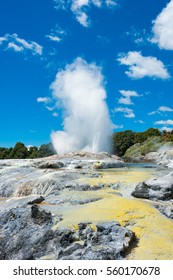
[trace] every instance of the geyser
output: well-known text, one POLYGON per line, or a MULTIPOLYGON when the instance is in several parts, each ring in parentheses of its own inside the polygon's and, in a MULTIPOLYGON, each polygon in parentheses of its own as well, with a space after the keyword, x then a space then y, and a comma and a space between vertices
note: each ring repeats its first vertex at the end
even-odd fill
POLYGON ((52 83, 51 88, 53 91, 53 97, 57 99, 57 107, 62 106, 64 120, 63 121, 63 131, 52 132, 51 136, 52 142, 55 149, 59 155, 74 151, 81 150, 97 153, 97 152, 104 151, 110 152, 111 145, 110 141, 111 137, 112 126, 106 101, 106 92, 104 86, 104 79, 100 68, 94 63, 89 64, 81 58, 77 58, 72 64, 66 66, 65 70, 61 70, 57 73, 55 81, 52 83))

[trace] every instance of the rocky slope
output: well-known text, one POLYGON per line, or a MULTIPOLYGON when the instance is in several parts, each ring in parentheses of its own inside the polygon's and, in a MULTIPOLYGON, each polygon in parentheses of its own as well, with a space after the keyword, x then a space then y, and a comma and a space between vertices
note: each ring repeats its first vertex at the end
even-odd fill
POLYGON ((139 143, 132 146, 128 149, 123 157, 126 161, 135 162, 152 162, 169 168, 173 168, 173 143, 171 142, 167 142, 163 141, 161 137, 157 136, 153 137, 151 137, 142 143, 141 144, 139 143))
POLYGON ((158 151, 165 143, 160 136, 153 136, 155 137, 150 137, 145 141, 142 143, 138 143, 130 147, 126 152, 123 158, 130 161, 140 162, 141 161, 152 161, 156 159, 156 155, 154 153, 158 151))

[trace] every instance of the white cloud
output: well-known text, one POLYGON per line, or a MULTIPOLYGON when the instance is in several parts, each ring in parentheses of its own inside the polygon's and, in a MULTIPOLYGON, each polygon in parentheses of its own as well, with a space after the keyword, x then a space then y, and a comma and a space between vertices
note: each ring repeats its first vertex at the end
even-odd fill
POLYGON ((42 55, 43 47, 37 43, 33 41, 26 41, 25 39, 19 38, 19 36, 15 33, 11 35, 10 34, 6 34, 5 36, 0 38, 0 45, 4 46, 5 44, 5 50, 12 49, 17 52, 22 52, 29 51, 33 54, 31 55, 42 55))
POLYGON ((114 124, 113 127, 115 130, 119 129, 123 129, 124 126, 122 125, 118 125, 114 124))
POLYGON ((119 108, 114 108, 113 112, 122 112, 124 116, 124 117, 129 118, 135 118, 135 115, 133 110, 128 108, 118 107, 119 108))
POLYGON ((135 104, 131 101, 131 97, 139 97, 140 95, 135 91, 130 91, 120 90, 120 94, 121 93, 123 97, 121 97, 118 101, 118 103, 126 105, 130 105, 135 104))
POLYGON ((158 109, 159 111, 168 112, 173 112, 173 109, 169 107, 164 106, 160 106, 158 109))
POLYGON ((70 0, 66 1, 62 0, 54 0, 56 9, 63 9, 65 10, 69 8, 75 16, 77 21, 82 25, 82 26, 87 27, 89 26, 91 21, 90 20, 87 14, 88 10, 91 9, 92 6, 94 6, 98 8, 108 8, 110 9, 116 6, 117 4, 115 0, 70 0))
MULTIPOLYGON (((90 25, 90 21, 87 14, 86 13, 86 7, 87 9, 90 5, 91 4, 89 0, 72 0, 71 9, 71 10, 75 15, 78 22, 85 27, 88 27, 90 25)), ((97 3, 96 6, 98 5, 97 3)), ((94 4, 95 6, 95 3, 94 4)))
POLYGON ((125 65, 129 66, 129 71, 124 72, 131 78, 138 79, 146 77, 157 78, 166 79, 170 78, 170 76, 166 68, 162 62, 155 57, 151 57, 151 56, 146 57, 142 56, 141 52, 137 52, 136 51, 132 52, 128 52, 126 56, 126 54, 121 54, 121 55, 118 59, 121 65, 125 65))
MULTIPOLYGON (((53 111, 54 109, 54 107, 45 106, 48 111, 53 111)), ((49 103, 48 101, 47 103, 49 103)), ((45 103, 45 102, 44 101, 44 103, 45 103)))
POLYGON ((173 112, 173 109, 169 107, 164 106, 160 106, 156 111, 151 111, 153 112, 148 113, 148 115, 153 115, 158 114, 163 115, 163 113, 173 112))
POLYGON ((149 112, 148 115, 149 115, 152 116, 150 115, 160 114, 160 112, 158 111, 151 111, 153 112, 149 112))
POLYGON ((19 44, 19 45, 23 46, 24 49, 32 50, 30 51, 34 54, 42 55, 42 49, 44 48, 37 43, 32 41, 30 42, 29 42, 23 39, 19 38, 17 34, 13 34, 12 36, 13 36, 17 44, 18 42, 19 44))
POLYGON ((85 12, 81 12, 78 14, 76 14, 76 18, 79 23, 85 27, 88 27, 90 24, 90 22, 88 17, 86 13, 85 12))
POLYGON ((146 44, 146 41, 148 44, 148 35, 146 33, 146 29, 141 29, 143 30, 139 29, 139 30, 137 29, 133 26, 131 26, 129 30, 130 31, 125 32, 125 35, 129 37, 132 42, 133 40, 135 44, 136 43, 138 45, 142 45, 146 44))
POLYGON ((14 43, 9 43, 7 47, 7 49, 12 49, 17 52, 23 52, 24 48, 21 46, 19 46, 14 43))
POLYGON ((58 113, 57 112, 53 112, 52 115, 52 116, 57 117, 58 117, 58 113))
POLYGON ((106 5, 109 7, 113 7, 117 5, 117 3, 115 1, 111 0, 106 0, 106 5))
POLYGON ((161 121, 157 121, 153 124, 160 125, 173 125, 173 120, 159 120, 161 121))
POLYGON ((52 35, 46 35, 46 37, 50 39, 52 41, 56 42, 60 42, 62 39, 60 37, 52 35))
POLYGON ((137 123, 144 124, 145 122, 141 120, 136 120, 135 123, 137 123))
POLYGON ((134 42, 138 45, 143 44, 144 43, 144 39, 141 37, 137 38, 136 38, 134 42))
POLYGON ((61 28, 57 25, 56 26, 54 29, 52 29, 50 34, 45 36, 47 37, 45 38, 47 38, 52 41, 57 42, 63 41, 62 40, 63 38, 66 34, 66 32, 61 28))
POLYGON ((66 7, 68 0, 54 0, 56 10, 57 9, 61 9, 65 10, 66 8, 66 7))
POLYGON ((40 97, 38 98, 37 99, 38 104, 39 103, 43 103, 47 104, 51 102, 51 99, 48 97, 40 97))
POLYGON ((7 41, 7 38, 5 37, 0 37, 0 44, 1 46, 3 42, 7 41))
POLYGON ((161 12, 153 22, 153 26, 152 30, 153 34, 153 38, 150 40, 152 43, 156 43, 162 49, 169 50, 173 50, 173 1, 171 0, 167 5, 161 12))

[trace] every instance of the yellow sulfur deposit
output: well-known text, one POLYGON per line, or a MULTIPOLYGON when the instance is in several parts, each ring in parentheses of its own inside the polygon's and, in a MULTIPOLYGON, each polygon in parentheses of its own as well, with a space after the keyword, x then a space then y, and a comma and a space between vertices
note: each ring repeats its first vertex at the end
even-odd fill
MULTIPOLYGON (((141 260, 156 259, 173 259, 173 222, 162 215, 153 207, 153 202, 134 198, 127 195, 127 197, 121 196, 119 194, 126 194, 126 191, 122 189, 117 191, 109 188, 105 188, 97 191, 78 192, 79 197, 90 196, 99 197, 100 199, 94 202, 70 207, 66 207, 57 209, 58 213, 63 214, 63 220, 56 226, 70 226, 76 229, 76 225, 81 222, 91 222, 94 224, 105 221, 111 221, 116 220, 123 226, 127 227, 135 233, 138 242, 134 249, 132 249, 128 256, 129 259, 137 259, 141 260)), ((128 188, 127 185, 135 182, 143 181, 151 177, 153 171, 143 170, 137 170, 136 173, 133 169, 129 174, 121 172, 122 173, 114 172, 102 172, 101 178, 87 179, 90 184, 106 183, 122 181, 126 184, 125 189, 128 188)))

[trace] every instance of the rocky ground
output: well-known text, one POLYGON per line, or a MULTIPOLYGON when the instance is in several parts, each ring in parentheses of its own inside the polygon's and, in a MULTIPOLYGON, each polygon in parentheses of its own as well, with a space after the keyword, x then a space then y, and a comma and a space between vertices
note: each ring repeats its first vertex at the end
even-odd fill
MULTIPOLYGON (((53 156, 48 158, 31 160, 0 160, 0 259, 114 259, 121 259, 125 257, 126 253, 133 245, 136 241, 134 232, 128 228, 128 225, 135 225, 135 221, 125 222, 123 227, 115 220, 104 222, 81 222, 74 225, 76 227, 62 226, 63 218, 63 214, 58 209, 64 209, 64 211, 85 205, 101 201, 105 195, 104 190, 109 188, 110 192, 106 195, 114 197, 123 194, 116 192, 124 186, 124 182, 98 183, 92 184, 83 182, 93 178, 93 181, 102 175, 100 170, 110 168, 118 168, 125 167, 123 160, 115 156, 112 156, 106 153, 95 154, 82 152, 74 152, 63 157, 53 156), (81 177, 86 180, 80 181, 81 177), (50 209, 55 210, 51 213, 50 209)), ((171 168, 173 161, 173 153, 169 150, 160 152, 156 154, 145 155, 156 161, 161 165, 165 165, 166 169, 160 169, 160 174, 148 180, 137 184, 132 194, 135 198, 145 199, 153 201, 155 207, 164 215, 170 219, 173 219, 173 172, 171 168)), ((126 214, 133 212, 133 209, 126 214)))
MULTIPOLYGON (((52 228, 55 222, 50 212, 40 209, 36 204, 30 207, 22 206, 24 207, 13 208, 8 211, 4 211, 1 215, 1 234, 0 236, 1 240, 0 247, 0 259, 14 259, 23 260, 40 259, 45 257, 49 258, 49 256, 54 259, 94 259, 92 260, 101 259, 118 259, 122 258, 122 253, 128 248, 130 243, 133 239, 134 235, 131 231, 120 226, 120 224, 116 222, 110 222, 94 225, 87 223, 79 223, 76 230, 69 228, 60 228, 53 230, 52 228)), ((61 217, 56 217, 56 224, 58 220, 64 219, 61 217)))
POLYGON ((63 220, 63 215, 52 215, 52 213, 43 209, 38 206, 43 204, 48 205, 78 205, 92 202, 101 198, 97 197, 82 197, 75 195, 75 191, 93 191, 104 188, 104 184, 92 186, 88 184, 77 183, 76 180, 82 177, 95 177, 99 176, 97 169, 116 167, 124 167, 124 162, 119 158, 105 153, 95 154, 78 152, 61 157, 55 156, 43 159, 33 160, 0 160, 0 167, 0 259, 40 259, 44 258, 57 259, 120 259, 134 238, 134 234, 129 230, 120 226, 117 221, 98 224, 86 223, 77 224, 75 229, 69 228, 57 227, 58 223, 63 220), (68 191, 74 191, 74 195, 68 195, 68 191), (56 224, 56 229, 53 228, 56 224))

